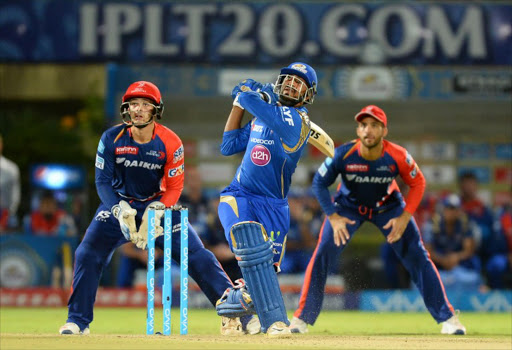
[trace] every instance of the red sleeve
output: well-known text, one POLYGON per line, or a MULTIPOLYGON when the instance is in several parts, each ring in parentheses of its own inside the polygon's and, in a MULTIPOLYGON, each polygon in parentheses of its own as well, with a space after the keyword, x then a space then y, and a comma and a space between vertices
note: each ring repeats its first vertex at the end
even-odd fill
POLYGON ((403 180, 409 187, 408 193, 405 199, 406 205, 404 210, 412 214, 414 214, 420 203, 424 193, 426 185, 425 179, 420 169, 412 157, 407 151, 406 149, 390 142, 387 142, 385 151, 389 153, 393 157, 397 164, 400 175, 403 180))
POLYGON ((512 252, 512 215, 510 212, 506 212, 501 218, 501 223, 503 231, 503 233, 505 236, 507 243, 509 252, 512 252))
POLYGON ((173 131, 160 125, 160 129, 157 132, 164 143, 166 148, 166 161, 164 169, 164 176, 161 181, 160 187, 164 193, 160 201, 167 207, 173 206, 178 202, 184 187, 184 148, 181 140, 173 131))

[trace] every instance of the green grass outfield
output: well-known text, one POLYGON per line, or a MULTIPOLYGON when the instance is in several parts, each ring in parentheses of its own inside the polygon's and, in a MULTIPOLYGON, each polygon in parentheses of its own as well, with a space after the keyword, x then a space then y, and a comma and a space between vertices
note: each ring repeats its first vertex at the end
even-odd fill
MULTIPOLYGON (((426 313, 392 313, 340 312, 326 311, 321 314, 315 326, 310 328, 310 333, 303 335, 296 335, 288 339, 268 339, 262 335, 231 337, 219 336, 220 319, 213 310, 189 309, 189 334, 185 336, 177 336, 179 317, 178 310, 173 310, 172 318, 173 336, 145 336, 145 308, 96 308, 95 319, 91 326, 91 336, 58 336, 58 329, 65 321, 68 309, 60 308, 1 308, 0 309, 0 349, 199 349, 390 349, 512 349, 512 315, 508 313, 462 313, 460 317, 469 334, 465 336, 448 336, 440 334, 440 326, 426 313)), ((162 315, 160 310, 156 313, 155 326, 156 331, 161 331, 162 315)))

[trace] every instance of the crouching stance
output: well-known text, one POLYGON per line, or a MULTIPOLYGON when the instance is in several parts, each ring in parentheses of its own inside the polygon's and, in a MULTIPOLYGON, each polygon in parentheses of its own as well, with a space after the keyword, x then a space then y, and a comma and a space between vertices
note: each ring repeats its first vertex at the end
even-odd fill
MULTIPOLYGON (((97 193, 102 201, 75 253, 75 264, 72 293, 69 300, 67 322, 59 330, 60 334, 67 335, 90 334, 89 326, 93 319, 93 309, 102 271, 108 265, 116 247, 131 241, 144 250, 147 246, 147 208, 156 209, 156 223, 159 224, 165 208, 175 205, 182 192, 184 180, 184 150, 181 140, 174 132, 154 120, 162 117, 164 107, 158 87, 149 82, 141 81, 131 84, 122 99, 121 114, 124 123, 113 127, 104 132, 98 145, 95 164, 97 193)), ((213 305, 232 284, 213 254, 204 247, 193 227, 189 225, 189 272, 213 305)), ((180 234, 174 234, 172 245, 172 258, 176 261, 180 262, 180 234)), ((158 225, 156 245, 163 249, 162 227, 158 225)), ((238 330, 242 332, 240 322, 236 317, 227 321, 239 324, 238 330)), ((178 224, 173 227, 173 232, 182 232, 178 224)), ((173 218, 173 222, 179 222, 179 216, 173 218)))

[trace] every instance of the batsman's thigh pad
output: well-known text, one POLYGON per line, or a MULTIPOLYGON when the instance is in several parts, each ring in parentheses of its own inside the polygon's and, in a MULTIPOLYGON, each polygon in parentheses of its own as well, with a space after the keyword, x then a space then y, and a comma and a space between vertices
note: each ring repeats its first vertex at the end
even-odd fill
POLYGON ((280 321, 289 324, 283 299, 273 264, 273 255, 272 242, 268 237, 263 226, 259 223, 255 222, 245 221, 233 225, 230 233, 233 244, 233 251, 236 256, 247 286, 249 292, 253 301, 262 326, 263 332, 274 323, 280 321))

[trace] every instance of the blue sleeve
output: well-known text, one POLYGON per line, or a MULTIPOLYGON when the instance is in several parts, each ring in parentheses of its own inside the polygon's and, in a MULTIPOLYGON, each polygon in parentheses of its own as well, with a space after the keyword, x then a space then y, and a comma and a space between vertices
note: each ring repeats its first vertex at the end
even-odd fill
POLYGON ((294 107, 280 107, 274 104, 269 104, 263 100, 261 98, 260 94, 256 92, 243 92, 239 97, 239 103, 249 112, 256 117, 260 119, 277 134, 286 145, 292 147, 296 145, 300 140, 302 128, 302 119, 294 107))
POLYGON ((245 151, 249 140, 250 132, 251 122, 248 122, 243 128, 239 129, 232 130, 224 132, 221 147, 220 145, 221 154, 225 156, 229 156, 237 153, 245 151))
POLYGON ((312 189, 317 199, 323 210, 327 216, 332 215, 335 211, 335 207, 331 199, 331 196, 328 188, 335 182, 337 177, 338 177, 339 173, 335 165, 339 155, 339 149, 336 149, 334 158, 327 157, 318 170, 314 177, 312 185, 312 189))
POLYGON ((110 208, 119 203, 120 197, 113 189, 112 185, 114 174, 115 155, 113 142, 107 136, 105 132, 102 136, 98 146, 96 157, 95 170, 95 182, 98 195, 103 204, 110 208))

